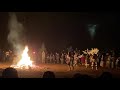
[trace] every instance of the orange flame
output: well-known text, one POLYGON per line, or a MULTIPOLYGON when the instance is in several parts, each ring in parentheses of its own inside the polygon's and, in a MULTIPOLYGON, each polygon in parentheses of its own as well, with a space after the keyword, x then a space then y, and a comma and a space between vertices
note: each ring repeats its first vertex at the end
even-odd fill
POLYGON ((25 49, 23 51, 21 60, 18 62, 16 66, 12 66, 15 68, 20 68, 23 69, 21 68, 29 69, 29 67, 32 67, 32 61, 31 61, 29 56, 28 53, 28 46, 25 46, 25 49))

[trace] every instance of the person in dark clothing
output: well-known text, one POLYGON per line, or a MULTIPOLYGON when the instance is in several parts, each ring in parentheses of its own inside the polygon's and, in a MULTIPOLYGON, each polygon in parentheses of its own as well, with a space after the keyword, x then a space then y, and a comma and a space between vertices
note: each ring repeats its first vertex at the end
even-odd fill
POLYGON ((70 70, 74 70, 74 54, 72 52, 70 55, 70 60, 69 64, 70 70))
POLYGON ((94 54, 93 57, 94 62, 93 60, 92 70, 95 64, 96 70, 98 70, 97 65, 98 62, 97 61, 98 57, 97 54, 94 54))
POLYGON ((81 75, 80 73, 76 73, 73 77, 73 78, 77 78, 78 80, 78 78, 82 80, 86 80, 95 79, 90 76, 86 75, 81 75))
POLYGON ((104 80, 108 80, 112 79, 112 74, 109 72, 103 72, 101 76, 100 75, 99 79, 104 80))
POLYGON ((50 71, 46 71, 43 75, 43 78, 55 78, 55 76, 54 72, 50 71))
POLYGON ((74 74, 73 78, 82 78, 82 75, 79 73, 75 73, 77 74, 74 74))
POLYGON ((16 69, 10 67, 5 69, 4 69, 2 73, 2 78, 18 78, 18 73, 16 69))

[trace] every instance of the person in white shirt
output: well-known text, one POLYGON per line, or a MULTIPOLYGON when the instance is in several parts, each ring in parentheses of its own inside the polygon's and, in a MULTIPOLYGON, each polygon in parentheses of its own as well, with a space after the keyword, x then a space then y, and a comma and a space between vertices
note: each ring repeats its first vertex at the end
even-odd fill
POLYGON ((106 67, 109 68, 110 68, 110 62, 111 56, 109 55, 106 62, 106 67))
POLYGON ((116 69, 118 69, 119 65, 119 63, 120 57, 118 57, 115 63, 116 69))

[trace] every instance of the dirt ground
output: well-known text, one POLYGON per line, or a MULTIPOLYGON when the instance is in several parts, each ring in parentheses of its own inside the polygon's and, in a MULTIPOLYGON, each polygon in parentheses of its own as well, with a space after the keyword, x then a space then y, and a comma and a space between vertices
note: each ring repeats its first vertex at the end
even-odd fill
MULTIPOLYGON (((47 71, 53 71, 55 74, 56 78, 69 78, 74 77, 72 76, 76 73, 86 74, 93 77, 98 77, 105 71, 111 72, 114 77, 120 78, 120 70, 112 69, 114 70, 108 69, 98 68, 97 72, 96 70, 92 70, 90 67, 86 68, 84 67, 86 66, 80 66, 82 65, 76 66, 74 70, 70 71, 68 66, 65 64, 39 64, 37 69, 27 70, 23 70, 17 69, 19 77, 22 78, 42 78, 44 72, 47 71)), ((2 73, 3 70, 11 65, 10 63, 0 63, 0 75, 1 77, 2 73)))

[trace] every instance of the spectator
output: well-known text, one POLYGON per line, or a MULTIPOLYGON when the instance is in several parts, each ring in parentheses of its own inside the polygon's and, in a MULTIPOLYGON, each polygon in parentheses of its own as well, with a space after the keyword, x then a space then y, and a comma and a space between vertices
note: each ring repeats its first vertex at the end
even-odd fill
POLYGON ((5 69, 4 69, 2 73, 2 78, 18 78, 18 73, 16 69, 10 67, 5 69))
POLYGON ((55 76, 54 72, 50 71, 46 71, 43 75, 43 78, 55 78, 55 76))
POLYGON ((108 80, 112 79, 112 74, 109 72, 103 72, 101 76, 98 78, 104 80, 108 80))
POLYGON ((87 80, 94 79, 90 76, 86 75, 81 75, 80 73, 76 73, 73 77, 74 78, 78 78, 82 80, 87 80))
POLYGON ((73 78, 82 78, 82 75, 79 73, 75 73, 77 74, 74 74, 73 78))

